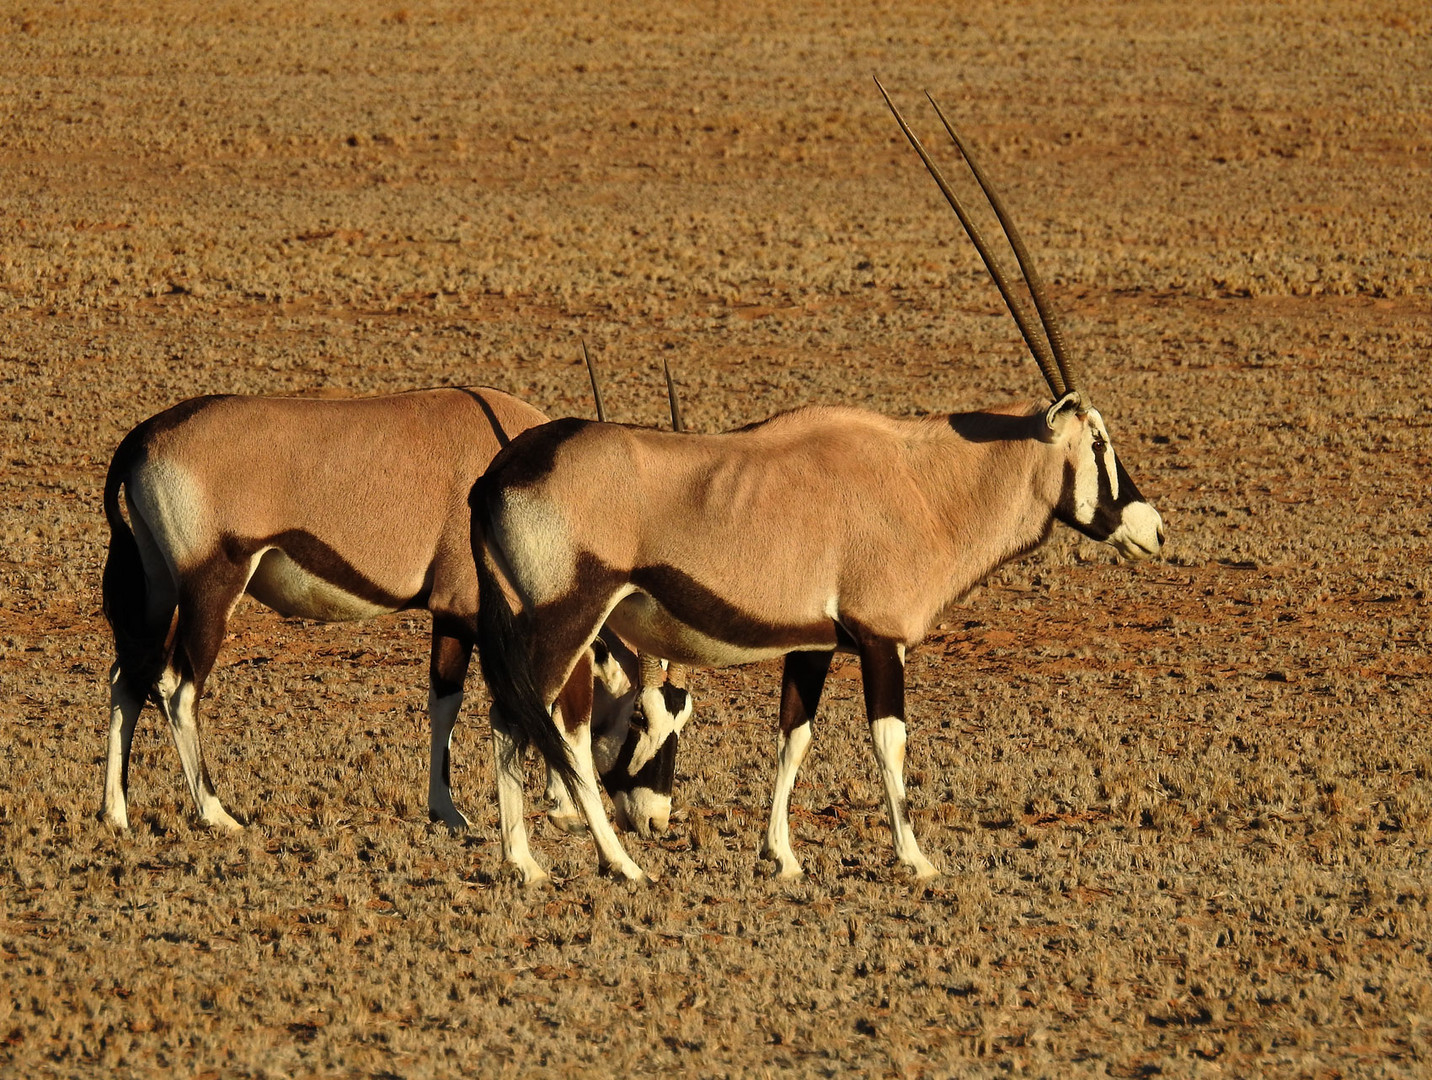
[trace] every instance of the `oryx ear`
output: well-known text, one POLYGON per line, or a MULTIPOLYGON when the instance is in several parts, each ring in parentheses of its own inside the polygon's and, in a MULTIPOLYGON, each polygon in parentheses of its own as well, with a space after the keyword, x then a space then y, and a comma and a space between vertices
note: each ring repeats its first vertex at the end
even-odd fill
POLYGON ((1077 411, 1083 411, 1083 395, 1078 391, 1071 391, 1060 398, 1051 405, 1046 413, 1046 426, 1052 430, 1060 413, 1068 409, 1073 409, 1077 411))

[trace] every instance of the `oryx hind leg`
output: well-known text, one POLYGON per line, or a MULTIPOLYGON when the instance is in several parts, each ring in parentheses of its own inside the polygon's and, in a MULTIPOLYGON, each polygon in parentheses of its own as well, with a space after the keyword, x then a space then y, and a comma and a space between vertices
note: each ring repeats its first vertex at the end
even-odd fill
MULTIPOLYGON (((605 770, 610 769, 617 752, 611 748, 612 740, 620 741, 630 730, 631 699, 637 694, 623 665, 623 656, 634 664, 636 658, 616 636, 604 628, 592 643, 590 651, 593 665, 594 701, 590 736, 595 766, 603 785, 616 802, 617 794, 605 770), (602 729, 598 730, 597 701, 603 702, 602 729)), ((545 797, 552 805, 547 812, 548 821, 556 828, 571 835, 585 835, 588 831, 584 818, 559 775, 548 763, 545 797)))
POLYGON ((833 657, 833 651, 795 652, 787 655, 784 662, 780 716, 780 742, 777 771, 770 817, 760 857, 777 862, 776 877, 791 880, 804 872, 792 848, 789 830, 789 801, 798 771, 809 749, 813 735, 812 724, 833 657))
POLYGON ((143 517, 131 510, 132 546, 113 538, 103 580, 104 606, 112 625, 117 659, 110 669, 110 718, 103 797, 99 815, 100 821, 123 830, 129 827, 127 808, 129 769, 133 737, 138 719, 149 696, 173 653, 173 624, 178 598, 171 568, 143 517))
POLYGON ((473 628, 460 620, 434 615, 428 707, 430 726, 430 764, 428 798, 429 819, 455 829, 465 828, 469 821, 455 806, 451 785, 451 740, 464 697, 464 686, 473 646, 473 628))
POLYGON ((865 702, 874 752, 880 769, 896 854, 900 861, 912 870, 917 881, 937 877, 940 872, 920 851, 909 821, 903 776, 906 741, 904 694, 904 649, 896 643, 884 640, 861 642, 860 653, 865 702))
POLYGON ((584 818, 558 774, 548 766, 545 797, 552 805, 545 814, 552 825, 562 831, 571 835, 587 835, 588 829, 584 818))
POLYGON ((216 659, 232 608, 246 585, 251 566, 215 562, 208 573, 194 577, 181 586, 177 613, 175 648, 156 686, 161 710, 169 723, 187 783, 203 823, 228 831, 239 831, 244 827, 225 810, 215 790, 202 752, 197 704, 216 659))
POLYGON ((557 699, 554 718, 571 755, 576 774, 576 783, 572 796, 585 821, 597 848, 600 868, 603 872, 616 873, 630 880, 644 880, 646 876, 639 866, 627 855, 608 818, 601 797, 591 746, 591 715, 593 695, 591 653, 584 653, 577 663, 557 699))
MULTIPOLYGON (((598 791, 590 739, 590 720, 592 696, 592 671, 589 653, 580 658, 557 699, 554 719, 576 769, 575 804, 596 845, 602 870, 613 870, 632 880, 645 877, 640 868, 626 855, 608 820, 598 791)), ((495 771, 497 780, 500 825, 504 864, 514 867, 528 885, 549 881, 549 876, 531 856, 524 815, 523 768, 515 737, 496 706, 491 713, 495 771)))
POLYGON ((494 706, 490 713, 495 776, 497 783, 501 843, 504 864, 517 869, 526 885, 540 884, 551 879, 534 859, 530 851, 524 816, 523 779, 523 765, 517 741, 498 708, 494 706))
POLYGON ((145 701, 144 690, 135 688, 117 660, 110 670, 110 719, 104 792, 100 815, 102 822, 126 830, 129 826, 127 811, 128 774, 134 730, 145 701))

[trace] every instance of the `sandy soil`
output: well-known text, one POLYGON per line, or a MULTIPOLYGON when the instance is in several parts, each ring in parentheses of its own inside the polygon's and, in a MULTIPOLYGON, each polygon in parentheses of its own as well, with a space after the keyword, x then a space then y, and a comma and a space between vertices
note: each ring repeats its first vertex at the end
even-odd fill
POLYGON ((1429 456, 1432 421, 1432 25, 1423 4, 773 5, 741 17, 717 4, 622 10, 538 3, 284 6, 10 4, 0 16, 0 382, 0 1071, 8 1075, 399 1076, 470 1074, 1353 1076, 1426 1075, 1432 1030, 1429 456), (677 779, 685 815, 665 841, 628 845, 661 882, 642 890, 597 878, 591 845, 533 826, 558 887, 526 892, 501 876, 480 687, 457 738, 455 785, 474 828, 455 836, 424 821, 426 618, 316 627, 242 605, 205 705, 209 764, 247 833, 228 839, 198 829, 167 734, 151 711, 136 738, 130 836, 97 825, 111 644, 99 610, 103 469, 125 430, 170 403, 203 392, 378 391, 454 382, 498 385, 557 415, 590 414, 579 341, 601 357, 617 419, 661 422, 660 360, 677 368, 691 427, 717 431, 802 402, 845 401, 907 416, 1038 396, 1039 380, 967 242, 882 107, 875 72, 937 146, 919 91, 930 88, 982 149, 1045 272, 1125 463, 1170 524, 1167 558, 1132 568, 1068 532, 975 592, 911 662, 909 779, 917 830, 947 876, 915 888, 894 867, 853 662, 837 662, 792 819, 807 881, 773 884, 756 856, 774 766, 776 666, 702 673, 677 779))

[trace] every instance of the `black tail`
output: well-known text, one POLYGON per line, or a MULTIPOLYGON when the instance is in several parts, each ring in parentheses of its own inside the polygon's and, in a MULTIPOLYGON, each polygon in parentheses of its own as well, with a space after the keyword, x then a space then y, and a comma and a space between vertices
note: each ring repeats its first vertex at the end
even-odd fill
POLYGON ((479 483, 472 496, 473 548, 479 582, 479 608, 477 622, 477 645, 481 669, 491 696, 521 753, 529 745, 535 746, 575 798, 578 778, 565 742, 535 682, 531 654, 531 643, 524 632, 527 619, 514 613, 492 569, 485 548, 485 511, 479 483))
POLYGON ((113 631, 117 657, 122 675, 137 694, 149 696, 167 658, 164 639, 172 614, 162 620, 162 629, 157 634, 148 617, 149 588, 135 535, 120 511, 119 494, 133 467, 143 457, 142 428, 137 428, 122 441, 110 465, 104 489, 103 504, 110 531, 110 542, 102 582, 102 610, 113 631))

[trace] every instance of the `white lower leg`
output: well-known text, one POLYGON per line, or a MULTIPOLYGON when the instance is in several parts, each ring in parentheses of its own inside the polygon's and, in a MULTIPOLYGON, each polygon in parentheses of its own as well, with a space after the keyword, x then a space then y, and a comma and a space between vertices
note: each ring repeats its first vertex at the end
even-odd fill
POLYGON ((228 831, 241 831, 243 827, 224 808, 216 793, 210 790, 205 780, 196 714, 196 689, 192 682, 183 679, 173 692, 164 696, 164 710, 169 720, 174 740, 180 756, 184 774, 201 819, 205 824, 228 831))
POLYGON ((778 863, 777 877, 794 878, 802 874, 803 870, 792 849, 789 831, 789 800, 798 771, 809 749, 812 739, 812 725, 807 721, 781 737, 776 779, 770 817, 761 856, 778 863))
POLYGON ((871 735, 884 786, 894 845, 897 857, 914 871, 916 878, 921 880, 937 876, 939 872, 920 851, 907 817, 905 789, 903 779, 906 739, 906 724, 897 717, 887 717, 871 722, 871 735))
POLYGON ((504 862, 516 868, 522 875, 524 884, 535 884, 549 880, 549 876, 536 862, 530 853, 523 811, 523 788, 522 765, 514 742, 506 731, 495 722, 492 725, 492 741, 495 777, 497 782, 501 841, 504 862))
POLYGON ((469 821, 455 806, 452 796, 450 776, 450 752, 452 735, 463 699, 462 691, 439 697, 430 689, 428 705, 430 724, 430 766, 428 800, 429 818, 457 829, 466 827, 469 821))
POLYGON ((639 866, 626 854, 608 818, 599 793, 592 757, 588 726, 583 725, 576 736, 563 733, 572 754, 572 762, 576 769, 578 782, 574 796, 590 831, 598 852, 600 868, 606 871, 614 871, 631 880, 643 880, 646 876, 639 866))
POLYGON ((134 695, 122 677, 120 667, 117 661, 110 670, 110 725, 107 749, 105 785, 101 809, 101 819, 108 824, 124 829, 129 827, 127 812, 126 774, 131 751, 133 732, 144 703, 143 697, 134 695))

